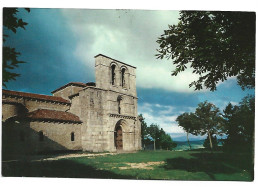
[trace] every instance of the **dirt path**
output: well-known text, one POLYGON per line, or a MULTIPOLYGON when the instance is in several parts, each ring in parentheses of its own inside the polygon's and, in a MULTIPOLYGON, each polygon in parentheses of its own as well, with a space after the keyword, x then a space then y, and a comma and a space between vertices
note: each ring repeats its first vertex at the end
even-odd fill
POLYGON ((166 164, 165 163, 164 161, 157 161, 159 162, 154 162, 138 163, 123 163, 127 165, 128 166, 118 167, 120 170, 131 169, 142 169, 153 170, 154 168, 154 166, 166 164))
POLYGON ((40 161, 50 161, 62 159, 66 158, 70 158, 87 157, 96 157, 100 156, 115 155, 119 153, 80 153, 82 154, 73 153, 71 154, 59 155, 46 156, 42 155, 28 156, 24 156, 20 158, 16 159, 6 160, 2 160, 3 163, 13 162, 24 161, 33 161, 31 162, 40 161))
POLYGON ((41 161, 56 160, 67 158, 71 158, 86 157, 93 157, 104 156, 111 155, 115 155, 118 153, 84 153, 80 154, 75 154, 61 155, 53 157, 41 159, 35 160, 32 161, 41 161))

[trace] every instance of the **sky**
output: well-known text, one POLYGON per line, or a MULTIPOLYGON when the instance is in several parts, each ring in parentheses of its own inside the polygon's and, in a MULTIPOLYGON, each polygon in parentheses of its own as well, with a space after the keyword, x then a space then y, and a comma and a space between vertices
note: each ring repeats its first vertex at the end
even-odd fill
MULTIPOLYGON (((171 61, 165 60, 159 60, 155 58, 156 50, 159 46, 156 42, 157 38, 171 25, 178 23, 179 12, 162 10, 161 11, 143 10, 109 10, 87 9, 31 9, 30 14, 21 8, 18 16, 28 23, 25 30, 19 29, 16 34, 8 32, 9 38, 5 44, 14 47, 22 54, 18 59, 27 62, 20 65, 16 71, 22 75, 15 80, 7 84, 7 89, 35 93, 51 95, 51 91, 70 82, 95 82, 94 63, 94 56, 100 53, 126 63, 137 67, 137 84, 138 106, 138 113, 143 115, 148 125, 155 123, 157 124, 172 136, 173 140, 180 141, 186 141, 186 133, 180 128, 175 120, 181 114, 185 112, 194 112, 198 104, 206 100, 216 105, 222 111, 229 102, 233 104, 238 104, 242 98, 249 94, 254 94, 254 90, 247 90, 243 91, 237 84, 235 77, 230 78, 226 81, 218 84, 217 91, 213 92, 208 90, 194 91, 194 88, 189 88, 189 84, 198 78, 197 74, 192 74, 191 68, 175 77, 170 75, 174 67, 171 61)), ((190 136, 190 140, 205 139, 205 137, 190 136)))

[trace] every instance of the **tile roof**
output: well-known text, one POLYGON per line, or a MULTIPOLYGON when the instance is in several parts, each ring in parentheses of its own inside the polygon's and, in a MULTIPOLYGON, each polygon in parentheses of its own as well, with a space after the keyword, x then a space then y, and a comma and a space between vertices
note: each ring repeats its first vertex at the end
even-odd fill
POLYGON ((68 122, 78 123, 82 123, 82 122, 79 118, 79 117, 73 114, 68 112, 52 110, 44 109, 39 109, 28 113, 26 116, 26 117, 30 119, 41 120, 55 121, 68 122))
POLYGON ((70 104, 70 101, 67 100, 60 97, 45 95, 37 94, 22 92, 8 90, 4 90, 3 88, 2 93, 3 95, 16 96, 18 97, 31 98, 39 100, 50 101, 62 103, 66 104, 70 104))
POLYGON ((67 87, 68 86, 72 86, 70 85, 82 87, 86 87, 86 84, 85 83, 77 82, 71 82, 67 84, 63 86, 62 86, 59 88, 58 88, 51 92, 52 93, 54 93, 58 91, 67 87))

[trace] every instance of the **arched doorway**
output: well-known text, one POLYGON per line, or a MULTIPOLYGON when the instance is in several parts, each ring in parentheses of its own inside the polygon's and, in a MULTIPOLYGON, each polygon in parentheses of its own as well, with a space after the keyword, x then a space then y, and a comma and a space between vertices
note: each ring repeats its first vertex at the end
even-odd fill
POLYGON ((123 140, 122 131, 122 127, 119 125, 117 125, 115 129, 114 135, 115 145, 116 149, 118 150, 122 150, 123 148, 123 140))

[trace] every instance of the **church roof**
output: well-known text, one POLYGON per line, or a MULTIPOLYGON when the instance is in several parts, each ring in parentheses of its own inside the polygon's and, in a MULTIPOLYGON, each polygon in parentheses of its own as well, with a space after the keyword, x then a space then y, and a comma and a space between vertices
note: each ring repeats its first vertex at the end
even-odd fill
POLYGON ((84 83, 78 82, 71 82, 67 84, 58 88, 51 92, 52 93, 54 93, 58 91, 67 87, 67 86, 71 86, 72 85, 73 86, 84 87, 88 86, 84 83))
POLYGON ((5 90, 3 88, 2 93, 3 95, 14 96, 18 97, 31 98, 39 100, 51 101, 56 102, 68 104, 70 104, 70 101, 67 100, 60 97, 52 96, 37 94, 22 92, 17 91, 5 90))
POLYGON ((57 121, 64 122, 81 123, 83 122, 79 119, 79 117, 73 114, 68 112, 52 110, 44 109, 39 109, 28 113, 26 116, 27 118, 37 120, 57 121))

